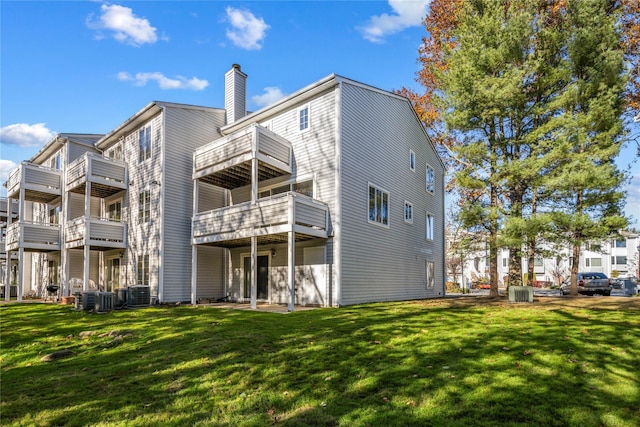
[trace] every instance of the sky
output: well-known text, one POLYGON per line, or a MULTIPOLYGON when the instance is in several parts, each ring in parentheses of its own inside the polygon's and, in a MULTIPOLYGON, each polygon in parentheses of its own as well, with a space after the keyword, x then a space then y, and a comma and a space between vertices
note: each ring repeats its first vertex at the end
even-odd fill
MULTIPOLYGON (((428 10, 429 1, 157 1, 108 2, 104 1, 19 1, 1 0, 0 6, 0 181, 4 182, 9 171, 21 161, 29 159, 57 133, 108 133, 153 100, 217 107, 224 107, 224 73, 236 62, 247 75, 247 109, 254 111, 333 73, 386 90, 408 88, 420 90, 414 78, 419 68, 417 60, 422 37, 427 35, 422 21, 428 10)), ((617 161, 620 168, 628 171, 632 178, 627 186, 626 214, 636 219, 631 223, 640 228, 640 167, 634 142, 627 143, 617 161)), ((631 135, 640 137, 640 124, 629 124, 631 135)))

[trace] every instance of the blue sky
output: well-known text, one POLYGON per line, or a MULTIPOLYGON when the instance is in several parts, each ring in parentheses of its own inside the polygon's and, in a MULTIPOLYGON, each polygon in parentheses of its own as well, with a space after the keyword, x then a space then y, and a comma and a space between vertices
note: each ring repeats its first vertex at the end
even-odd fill
MULTIPOLYGON (((0 181, 20 161, 28 159, 56 133, 108 133, 152 100, 222 107, 224 74, 235 62, 248 74, 248 109, 255 110, 326 76, 335 73, 387 90, 409 87, 416 89, 417 51, 425 32, 421 21, 428 8, 428 1, 179 1, 104 2, 100 1, 0 1, 1 64, 0 69, 0 181)), ((629 144, 618 160, 621 169, 631 167, 632 181, 628 187, 627 213, 640 218, 640 167, 634 145, 629 144)), ((640 125, 631 128, 633 135, 640 134, 640 125)))

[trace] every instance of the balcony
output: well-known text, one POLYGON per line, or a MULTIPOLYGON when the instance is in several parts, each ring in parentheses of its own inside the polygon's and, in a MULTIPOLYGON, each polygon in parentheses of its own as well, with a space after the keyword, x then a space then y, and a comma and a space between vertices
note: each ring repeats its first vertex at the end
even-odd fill
POLYGON ((20 190, 25 189, 25 200, 41 203, 48 203, 62 195, 62 171, 27 162, 23 162, 10 173, 6 183, 7 191, 7 196, 13 199, 18 199, 20 196, 20 190))
POLYGON ((65 228, 65 245, 66 249, 83 247, 88 244, 92 250, 104 250, 118 248, 122 249, 126 248, 126 235, 127 231, 126 224, 122 222, 101 218, 93 218, 79 217, 66 223, 65 228))
POLYGON ((258 161, 258 182, 291 173, 292 155, 291 143, 287 140, 259 125, 254 124, 246 128, 197 149, 194 154, 194 167, 193 178, 227 189, 231 189, 251 184, 252 172, 252 161, 255 157, 258 161))
POLYGON ((58 224, 38 223, 24 221, 11 223, 7 228, 6 237, 6 250, 10 251, 14 251, 21 248, 29 252, 42 252, 59 251, 61 247, 60 227, 58 224))
MULTIPOLYGON (((9 217, 8 204, 8 199, 5 197, 0 197, 0 223, 6 223, 9 217)), ((18 216, 18 203, 14 200, 12 204, 12 208, 11 217, 16 219, 18 216)))
POLYGON ((329 225, 329 210, 327 204, 294 192, 288 192, 271 197, 260 199, 254 204, 249 202, 201 213, 194 216, 192 223, 192 243, 205 245, 227 247, 237 247, 250 245, 250 237, 257 237, 260 244, 287 242, 287 232, 292 231, 296 232, 296 241, 300 241, 315 238, 327 238, 329 225))
POLYGON ((112 195, 128 188, 128 171, 126 163, 120 160, 111 159, 92 153, 85 153, 83 156, 76 159, 68 166, 66 176, 66 191, 77 193, 84 194, 86 190, 86 183, 91 181, 91 196, 102 198, 108 197, 112 195))

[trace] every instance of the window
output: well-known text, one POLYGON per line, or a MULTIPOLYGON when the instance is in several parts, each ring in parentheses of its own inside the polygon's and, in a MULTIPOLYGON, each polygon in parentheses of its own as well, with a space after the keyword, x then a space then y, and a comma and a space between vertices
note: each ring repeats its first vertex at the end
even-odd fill
POLYGON ((427 192, 434 193, 435 189, 435 175, 434 170, 430 165, 426 165, 426 188, 427 192))
POLYGON ((410 170, 415 172, 415 155, 414 151, 410 150, 410 170))
POLYGON ((585 265, 586 267, 590 267, 590 260, 591 259, 587 258, 585 260, 585 265))
POLYGON ((148 286, 149 284, 149 254, 143 255, 138 255, 137 260, 137 285, 148 286))
POLYGON ((122 220, 121 219, 122 209, 120 200, 118 200, 118 201, 110 203, 107 208, 107 218, 111 220, 118 221, 122 220))
POLYGON ((259 193, 259 197, 262 198, 272 196, 279 194, 284 193, 291 191, 305 195, 310 197, 314 197, 314 187, 313 180, 304 181, 290 184, 281 185, 277 187, 265 189, 261 189, 259 193))
POLYGON ((404 218, 405 222, 409 223, 413 223, 413 207, 411 203, 406 201, 404 203, 404 218))
POLYGON ((503 267, 507 267, 508 265, 508 257, 507 259, 506 257, 502 259, 503 263, 502 261, 503 267))
POLYGON ((627 263, 627 257, 625 256, 612 256, 612 264, 619 265, 626 265, 627 263))
POLYGON ((535 258, 534 261, 534 266, 537 267, 543 267, 544 265, 544 259, 542 258, 535 258))
POLYGON ((626 246, 626 240, 624 239, 617 239, 619 240, 615 240, 615 247, 618 248, 625 248, 626 246))
POLYGON ((375 223, 386 226, 389 226, 388 217, 388 205, 389 193, 370 184, 369 187, 369 222, 375 223))
POLYGON ((305 131, 309 129, 309 107, 308 105, 298 110, 299 130, 300 132, 305 131))
POLYGON ((426 237, 429 241, 434 239, 434 218, 432 214, 428 213, 427 212, 426 221, 426 237))
POLYGON ((139 132, 139 162, 143 162, 151 157, 151 146, 152 148, 151 139, 151 126, 143 127, 139 132))
POLYGON ((150 218, 150 190, 145 190, 139 193, 138 218, 138 222, 139 224, 148 222, 150 218))
POLYGON ((313 181, 311 180, 310 180, 298 183, 294 183, 292 186, 292 191, 311 197, 313 197, 314 192, 313 189, 313 181))
MULTIPOLYGON (((123 144, 119 143, 118 144, 108 150, 107 149, 106 155, 108 158, 118 160, 122 160, 123 158, 122 149, 122 145, 123 144)), ((146 134, 145 137, 146 139, 146 134)))
POLYGON ((58 153, 50 159, 50 167, 53 169, 60 170, 61 168, 61 158, 60 153, 58 153))
POLYGON ((435 286, 434 267, 434 262, 430 261, 426 261, 426 286, 429 290, 429 288, 433 288, 435 286))
POLYGON ((59 220, 60 206, 53 208, 52 207, 49 211, 49 223, 52 224, 59 224, 59 220))

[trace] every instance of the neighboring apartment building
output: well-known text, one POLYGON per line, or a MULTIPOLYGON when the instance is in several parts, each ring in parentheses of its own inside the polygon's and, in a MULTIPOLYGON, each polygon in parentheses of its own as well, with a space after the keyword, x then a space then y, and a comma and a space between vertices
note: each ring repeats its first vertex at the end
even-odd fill
MULTIPOLYGON (((11 250, 20 252, 21 282, 36 283, 28 277, 24 252, 48 250, 47 258, 61 262, 57 280, 52 269, 46 281, 60 280, 66 295, 78 281, 85 290, 94 287, 107 291, 134 285, 150 286, 152 297, 161 302, 225 300, 259 302, 337 306, 366 302, 424 298, 444 296, 444 168, 407 99, 333 74, 257 112, 246 115, 246 75, 235 64, 225 77, 225 109, 152 102, 107 135, 99 138, 86 151, 101 153, 83 155, 71 165, 75 157, 60 158, 63 166, 54 194, 39 198, 28 191, 27 179, 10 175, 8 197, 20 199, 21 217, 25 222, 28 202, 38 206, 32 211, 46 212, 61 204, 64 227, 41 228, 51 234, 33 248, 20 238, 12 237, 11 250)), ((45 156, 36 155, 32 162, 46 164, 45 156)))
MULTIPOLYGON (((609 277, 639 277, 640 243, 640 234, 625 231, 621 231, 619 236, 598 242, 591 242, 584 245, 581 251, 578 270, 582 272, 592 271, 605 273, 609 277)), ((541 286, 555 285, 569 278, 572 259, 570 247, 566 246, 553 250, 549 247, 542 247, 550 255, 536 257, 534 263, 534 280, 541 286)), ((488 276, 488 265, 485 251, 477 251, 467 255, 464 264, 464 284, 477 281, 478 277, 488 276)), ((500 286, 506 286, 506 281, 509 271, 509 250, 501 248, 498 252, 498 274, 500 286)), ((528 272, 528 259, 522 259, 522 273, 528 272)), ((450 279, 452 274, 448 272, 450 279)), ((457 281, 461 283, 461 277, 457 281)))

